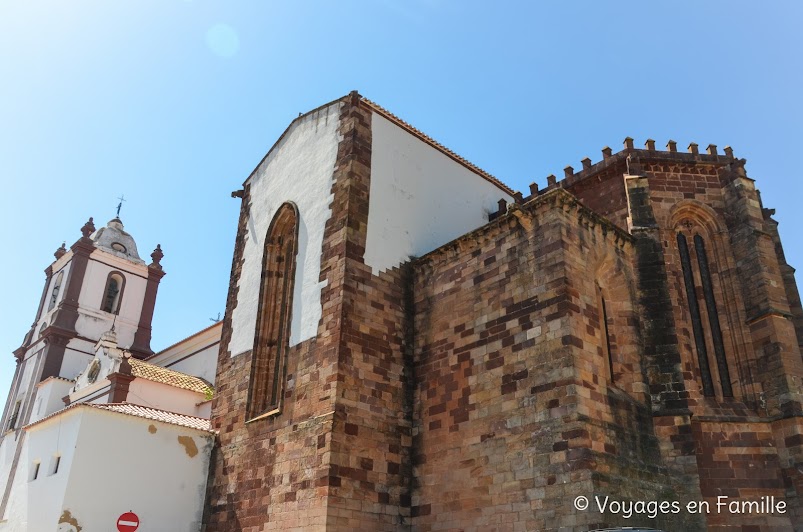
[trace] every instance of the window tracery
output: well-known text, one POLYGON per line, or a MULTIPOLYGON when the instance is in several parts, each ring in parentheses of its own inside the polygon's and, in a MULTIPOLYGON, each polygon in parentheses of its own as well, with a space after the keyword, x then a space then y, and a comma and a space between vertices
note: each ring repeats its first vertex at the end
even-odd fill
POLYGON ((253 354, 248 403, 248 418, 252 420, 278 412, 281 406, 287 362, 297 247, 298 215, 295 205, 286 202, 279 209, 272 221, 265 242, 258 314, 253 354))

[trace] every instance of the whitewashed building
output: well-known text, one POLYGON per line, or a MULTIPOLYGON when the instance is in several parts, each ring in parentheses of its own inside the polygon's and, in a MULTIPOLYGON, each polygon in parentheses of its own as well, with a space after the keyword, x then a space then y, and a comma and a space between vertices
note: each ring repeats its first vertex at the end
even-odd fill
POLYGON ((18 364, 0 426, 0 531, 116 531, 118 522, 138 523, 137 531, 197 531, 201 526, 205 488, 214 436, 209 424, 211 398, 214 392, 215 368, 221 328, 220 322, 156 354, 150 348, 151 324, 158 285, 164 273, 161 266, 162 252, 158 245, 147 265, 139 256, 135 241, 117 217, 96 231, 92 219, 82 228, 82 236, 68 250, 64 245, 55 252, 56 260, 46 269, 46 281, 36 318, 21 347, 14 352, 18 364))

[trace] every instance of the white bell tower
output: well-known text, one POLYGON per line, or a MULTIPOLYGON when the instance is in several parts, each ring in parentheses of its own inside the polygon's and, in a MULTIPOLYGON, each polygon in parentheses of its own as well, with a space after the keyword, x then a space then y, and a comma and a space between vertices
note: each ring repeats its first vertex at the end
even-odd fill
POLYGON ((96 231, 92 217, 81 229, 82 236, 68 249, 63 244, 55 253, 55 261, 45 269, 46 279, 35 320, 19 348, 13 352, 18 363, 0 425, 0 517, 4 510, 18 461, 23 438, 16 437, 22 427, 46 411, 54 411, 64 406, 60 399, 66 396, 76 377, 94 357, 94 347, 106 331, 114 328, 120 347, 130 351, 134 357, 142 359, 154 354, 150 347, 152 319, 159 282, 164 275, 160 262, 163 256, 159 245, 151 255, 153 261, 148 265, 140 258, 134 238, 125 231, 121 220, 117 216, 96 231))

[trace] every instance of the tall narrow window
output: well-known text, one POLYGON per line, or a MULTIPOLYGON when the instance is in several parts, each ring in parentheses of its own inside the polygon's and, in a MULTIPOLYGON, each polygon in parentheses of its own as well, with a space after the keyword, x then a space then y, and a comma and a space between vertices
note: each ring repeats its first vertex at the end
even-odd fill
POLYGON ((602 291, 601 287, 597 285, 598 304, 600 317, 600 330, 603 337, 603 341, 604 355, 607 361, 609 377, 612 384, 615 380, 614 373, 614 368, 610 334, 609 330, 607 304, 602 291))
POLYGON ((59 272, 54 281, 50 299, 48 306, 48 311, 53 309, 57 302, 61 287, 63 279, 63 271, 59 272))
POLYGON ((280 408, 286 372, 287 354, 288 349, 297 247, 298 217, 296 206, 286 202, 280 207, 269 228, 265 243, 260 298, 249 389, 248 418, 253 419, 277 412, 280 408))
POLYGON ((677 233, 677 242, 680 255, 684 281, 689 309, 691 316, 693 333, 703 388, 704 396, 713 397, 715 393, 710 369, 708 361, 708 355, 700 311, 697 300, 690 256, 687 239, 683 233, 677 233))
POLYGON ((101 309, 106 312, 115 314, 119 313, 120 304, 122 297, 122 292, 124 284, 124 278, 118 272, 113 272, 108 277, 102 301, 101 309))
POLYGON ((728 397, 733 396, 723 340, 710 272, 704 241, 700 235, 694 235, 694 242, 700 273, 701 280, 712 340, 723 396, 728 397))

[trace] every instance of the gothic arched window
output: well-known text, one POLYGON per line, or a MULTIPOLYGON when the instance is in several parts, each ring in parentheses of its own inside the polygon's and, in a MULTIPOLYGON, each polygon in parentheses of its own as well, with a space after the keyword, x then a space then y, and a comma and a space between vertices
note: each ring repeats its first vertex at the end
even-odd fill
POLYGON ((111 272, 108 277, 101 305, 101 309, 106 312, 114 314, 118 314, 122 297, 122 293, 124 285, 124 278, 119 272, 111 272))
POLYGON ((715 397, 715 388, 711 368, 709 350, 713 351, 715 366, 718 374, 722 397, 732 397, 733 393, 717 305, 709 260, 704 237, 696 231, 692 232, 693 224, 687 221, 685 229, 679 228, 677 234, 677 243, 680 259, 684 286, 690 315, 695 348, 702 382, 703 394, 708 397, 715 397), (701 292, 696 288, 698 279, 701 292), (692 259, 692 251, 696 259, 692 259))
POLYGON ((296 206, 291 203, 285 203, 279 209, 272 221, 265 242, 262 275, 249 390, 248 409, 248 419, 254 419, 277 412, 280 408, 286 371, 296 259, 298 226, 298 214, 296 206))

